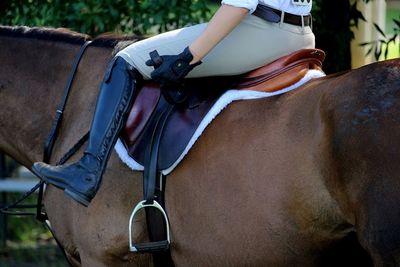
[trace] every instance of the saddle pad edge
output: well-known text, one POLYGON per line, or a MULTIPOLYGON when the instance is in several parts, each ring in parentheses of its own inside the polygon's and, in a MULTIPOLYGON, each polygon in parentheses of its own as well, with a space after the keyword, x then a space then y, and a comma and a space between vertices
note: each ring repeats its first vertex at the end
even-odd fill
POLYGON ((128 167, 134 171, 143 171, 145 167, 135 161, 128 153, 128 152, 125 146, 121 140, 121 138, 118 138, 114 148, 122 162, 126 164, 128 167))

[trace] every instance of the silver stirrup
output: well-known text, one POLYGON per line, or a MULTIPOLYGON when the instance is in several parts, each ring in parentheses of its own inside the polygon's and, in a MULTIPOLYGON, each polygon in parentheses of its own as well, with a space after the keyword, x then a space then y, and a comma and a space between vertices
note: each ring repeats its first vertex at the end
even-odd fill
POLYGON ((131 252, 148 252, 168 249, 170 244, 170 234, 169 221, 166 213, 162 207, 157 201, 153 200, 153 204, 145 204, 147 200, 143 200, 138 203, 132 212, 129 221, 129 248, 131 252), (134 244, 132 240, 132 223, 133 219, 139 210, 144 208, 155 208, 159 210, 162 214, 164 218, 166 225, 167 236, 167 240, 151 242, 140 244, 134 244))

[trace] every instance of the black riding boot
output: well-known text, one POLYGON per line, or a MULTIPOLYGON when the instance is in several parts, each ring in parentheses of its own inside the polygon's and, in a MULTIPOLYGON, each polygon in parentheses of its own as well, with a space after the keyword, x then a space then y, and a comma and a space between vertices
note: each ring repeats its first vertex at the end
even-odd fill
POLYGON ((100 187, 103 172, 104 172, 109 157, 124 123, 135 94, 135 77, 137 73, 135 69, 121 57, 116 57, 110 65, 102 84, 90 130, 90 134, 87 147, 82 158, 76 163, 57 166, 53 166, 40 162, 33 165, 32 171, 46 182, 54 185, 59 188, 64 189, 64 192, 82 205, 88 206, 100 187))

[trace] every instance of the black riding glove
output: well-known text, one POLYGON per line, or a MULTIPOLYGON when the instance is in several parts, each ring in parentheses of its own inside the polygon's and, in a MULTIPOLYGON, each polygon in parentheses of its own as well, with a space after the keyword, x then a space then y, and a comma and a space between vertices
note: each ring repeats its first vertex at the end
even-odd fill
POLYGON ((150 60, 146 61, 146 65, 154 67, 155 69, 151 74, 151 78, 158 82, 163 86, 175 85, 180 83, 187 74, 195 67, 201 64, 201 61, 190 65, 190 63, 193 59, 193 55, 191 53, 188 47, 186 47, 183 52, 177 55, 166 55, 160 56, 156 50, 152 51, 150 54, 150 60))

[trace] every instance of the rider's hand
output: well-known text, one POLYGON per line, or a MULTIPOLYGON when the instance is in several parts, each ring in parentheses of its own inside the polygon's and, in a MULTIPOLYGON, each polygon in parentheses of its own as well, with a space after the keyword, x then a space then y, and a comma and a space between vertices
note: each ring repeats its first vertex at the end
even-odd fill
POLYGON ((146 63, 147 66, 151 66, 156 69, 151 73, 151 78, 158 82, 162 84, 176 84, 180 82, 193 68, 201 64, 201 61, 195 62, 197 63, 190 64, 193 59, 193 56, 188 47, 186 47, 183 52, 177 55, 165 55, 159 56, 156 50, 150 53, 150 59, 146 63))

